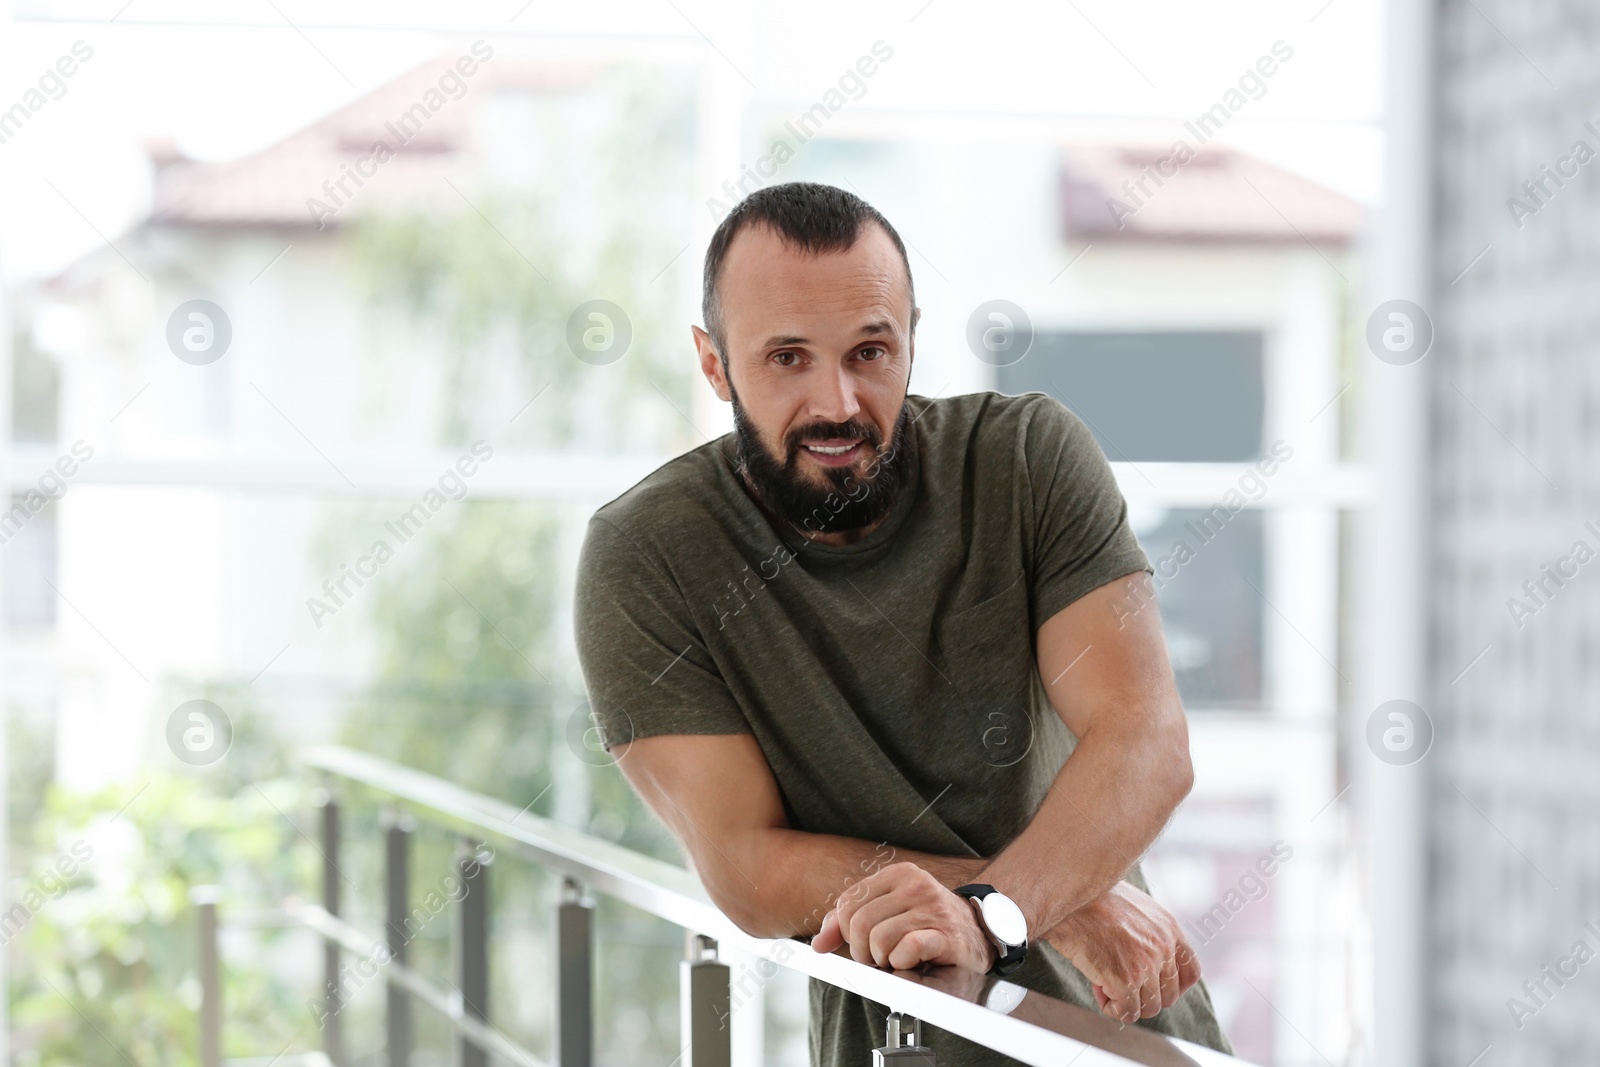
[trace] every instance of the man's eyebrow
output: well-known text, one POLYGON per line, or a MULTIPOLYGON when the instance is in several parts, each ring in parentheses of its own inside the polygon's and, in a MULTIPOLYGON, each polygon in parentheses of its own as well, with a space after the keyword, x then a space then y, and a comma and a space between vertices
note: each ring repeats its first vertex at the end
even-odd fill
MULTIPOLYGON (((762 345, 763 349, 792 346, 807 345, 811 343, 807 338, 797 335, 776 335, 771 337, 762 345)), ((876 336, 894 333, 894 324, 891 320, 880 319, 871 321, 863 325, 858 333, 864 336, 876 336)))

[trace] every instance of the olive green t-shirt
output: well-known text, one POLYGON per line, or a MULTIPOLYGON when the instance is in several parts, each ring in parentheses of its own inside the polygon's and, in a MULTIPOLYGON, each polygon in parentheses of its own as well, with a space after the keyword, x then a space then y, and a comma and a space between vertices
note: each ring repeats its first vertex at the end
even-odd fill
MULTIPOLYGON (((575 604, 575 638, 591 706, 607 745, 654 735, 753 733, 778 781, 790 827, 945 855, 993 857, 1027 825, 1076 742, 1049 702, 1037 670, 1033 635, 1052 616, 1098 586, 1149 566, 1126 518, 1126 506, 1103 453, 1081 419, 1047 394, 1011 396, 985 392, 940 399, 908 395, 910 467, 902 494, 880 526, 858 542, 838 548, 807 539, 807 529, 769 520, 735 473, 731 433, 678 457, 594 513, 581 554, 575 604)), ((859 1067, 884 1040, 885 1010, 858 995, 811 981, 811 1060, 826 1067, 859 1067)), ((1096 1011, 1091 984, 1070 962, 1041 940, 1010 981, 1096 1011)), ((1140 1025, 1230 1053, 1202 979, 1171 1007, 1140 1025)), ((924 1038, 943 1067, 996 1067, 1017 1062, 925 1024, 924 1038)), ((1136 863, 1124 877, 1142 890, 1148 888, 1136 863)))

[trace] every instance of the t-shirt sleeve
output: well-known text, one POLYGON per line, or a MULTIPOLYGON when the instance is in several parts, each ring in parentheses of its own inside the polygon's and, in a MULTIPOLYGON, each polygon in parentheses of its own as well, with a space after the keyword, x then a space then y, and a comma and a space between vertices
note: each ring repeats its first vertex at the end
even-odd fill
POLYGON ((752 730, 710 657, 679 588, 625 531, 603 517, 590 519, 578 564, 574 608, 575 642, 592 713, 605 748, 649 736, 672 734, 732 734, 752 730))
POLYGON ((1037 402, 1025 431, 1024 454, 1033 500, 1034 529, 1030 597, 1033 629, 1037 629, 1063 608, 1100 586, 1136 571, 1151 571, 1150 565, 1128 521, 1127 507, 1105 455, 1084 421, 1054 398, 1045 396, 1037 402))

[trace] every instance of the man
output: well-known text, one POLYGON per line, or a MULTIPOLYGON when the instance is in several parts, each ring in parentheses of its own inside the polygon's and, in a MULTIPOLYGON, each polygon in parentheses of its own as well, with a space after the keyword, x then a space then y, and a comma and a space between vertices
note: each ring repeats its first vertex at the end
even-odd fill
MULTIPOLYGON (((856 196, 828 186, 794 182, 754 192, 722 221, 705 256, 703 328, 692 329, 703 373, 721 400, 732 402, 736 431, 673 460, 594 514, 580 558, 574 627, 593 714, 629 783, 678 838, 714 901, 751 935, 812 937, 812 948, 899 970, 933 962, 1007 974, 1011 982, 1230 1053, 1193 954, 1173 917, 1150 898, 1138 861, 1192 785, 1187 736, 1142 553, 1104 456, 1080 420, 1049 396, 982 393, 936 400, 908 394, 917 310, 904 244, 885 218, 856 196)), ((884 1041, 884 1009, 849 992, 811 982, 812 1062, 857 1067, 884 1041)), ((926 1025, 923 1036, 943 1067, 1009 1064, 1013 1060, 926 1025)))

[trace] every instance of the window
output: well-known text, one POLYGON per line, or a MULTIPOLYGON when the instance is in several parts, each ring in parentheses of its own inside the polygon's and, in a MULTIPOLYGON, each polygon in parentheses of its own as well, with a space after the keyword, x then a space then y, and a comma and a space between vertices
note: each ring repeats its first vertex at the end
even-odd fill
POLYGON ((56 620, 56 595, 50 584, 57 581, 57 536, 55 507, 47 504, 38 514, 29 514, 22 494, 10 497, 9 509, 0 520, 0 542, 5 546, 0 558, 3 571, 5 622, 10 629, 27 629, 53 626, 56 620))
POLYGON ((1185 707, 1191 710, 1220 707, 1259 709, 1262 705, 1262 600, 1240 576, 1259 588, 1264 587, 1263 518, 1261 511, 1245 510, 1232 515, 1220 526, 1222 512, 1186 508, 1146 514, 1131 513, 1132 525, 1153 566, 1171 663, 1185 707))
POLYGON ((1262 338, 1259 332, 1040 332, 1023 360, 999 368, 998 389, 1004 393, 1045 392, 1056 396, 1088 422, 1108 457, 1114 461, 1229 462, 1254 460, 1261 454, 1265 407, 1262 338))

